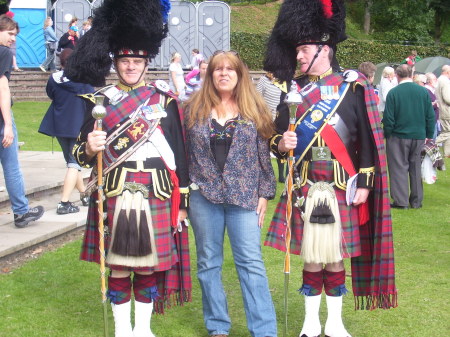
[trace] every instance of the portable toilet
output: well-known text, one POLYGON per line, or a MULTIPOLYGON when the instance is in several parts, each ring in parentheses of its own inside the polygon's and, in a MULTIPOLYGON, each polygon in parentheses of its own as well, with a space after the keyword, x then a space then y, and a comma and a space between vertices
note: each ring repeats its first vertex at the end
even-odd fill
POLYGON ((78 19, 77 27, 81 30, 83 21, 85 21, 91 14, 91 5, 89 1, 85 0, 57 0, 54 4, 52 9, 53 9, 55 28, 55 32, 58 39, 65 33, 67 32, 69 27, 69 23, 74 16, 78 19))
POLYGON ((11 0, 10 9, 14 14, 14 20, 18 23, 20 31, 16 40, 16 58, 18 67, 23 68, 35 68, 39 66, 46 57, 46 52, 43 33, 43 25, 44 21, 47 16, 47 0, 11 0))

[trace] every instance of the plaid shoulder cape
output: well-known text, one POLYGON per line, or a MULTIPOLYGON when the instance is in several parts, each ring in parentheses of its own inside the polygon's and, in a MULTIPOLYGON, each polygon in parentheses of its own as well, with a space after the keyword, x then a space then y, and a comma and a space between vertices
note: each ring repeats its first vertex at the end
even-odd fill
MULTIPOLYGON (((395 274, 392 223, 390 209, 390 200, 388 194, 388 183, 386 167, 386 157, 381 122, 376 103, 376 94, 363 75, 358 73, 359 77, 355 80, 354 85, 363 85, 367 114, 376 148, 374 188, 368 199, 369 204, 370 220, 366 225, 360 227, 360 236, 362 251, 361 255, 351 259, 352 277, 352 286, 355 299, 355 309, 361 309, 372 310, 378 308, 388 309, 397 306, 397 290, 395 286, 395 274)), ((286 197, 282 196, 277 206, 264 244, 285 252, 286 206, 286 197)), ((293 254, 300 254, 301 230, 298 225, 301 221, 300 213, 297 208, 293 207, 293 216, 291 250, 293 254)), ((321 80, 322 85, 339 85, 343 80, 342 73, 335 73, 321 80)), ((304 101, 299 107, 297 114, 301 111, 306 111, 313 101, 317 101, 318 97, 304 97, 304 101)), ((315 90, 316 94, 320 96, 320 91, 315 90)))
POLYGON ((133 112, 149 98, 150 98, 148 105, 153 104, 159 103, 159 93, 157 93, 155 88, 151 86, 142 86, 127 93, 129 95, 126 98, 114 105, 107 105, 107 114, 103 120, 103 124, 106 132, 107 131, 114 129, 118 123, 121 123, 124 119, 129 117, 130 112, 133 112))

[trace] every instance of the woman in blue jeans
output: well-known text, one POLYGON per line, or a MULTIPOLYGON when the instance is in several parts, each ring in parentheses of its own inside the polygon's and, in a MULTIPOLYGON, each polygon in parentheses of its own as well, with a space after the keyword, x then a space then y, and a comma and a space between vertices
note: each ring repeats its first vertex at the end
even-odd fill
POLYGON ((58 40, 56 36, 55 32, 52 26, 53 24, 51 17, 47 17, 44 21, 44 36, 45 44, 47 52, 47 56, 43 63, 40 65, 40 69, 44 72, 48 70, 52 71, 56 70, 54 62, 55 58, 55 53, 56 45, 58 40))
POLYGON ((210 336, 219 337, 228 336, 232 324, 228 314, 226 297, 222 282, 223 247, 225 228, 229 237, 241 288, 249 331, 253 337, 272 337, 277 336, 276 318, 261 252, 260 233, 266 211, 267 201, 275 196, 275 179, 270 160, 268 139, 274 131, 270 112, 252 83, 247 68, 235 52, 216 52, 209 63, 202 88, 196 93, 188 103, 186 120, 186 137, 191 187, 189 214, 195 236, 197 251, 198 278, 201 286, 204 320, 210 336))

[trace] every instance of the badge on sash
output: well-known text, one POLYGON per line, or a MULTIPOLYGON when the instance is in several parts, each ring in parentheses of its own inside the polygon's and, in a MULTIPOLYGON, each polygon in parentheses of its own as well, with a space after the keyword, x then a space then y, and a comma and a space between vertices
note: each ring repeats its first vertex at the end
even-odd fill
POLYGON ((348 70, 344 72, 343 75, 346 82, 353 82, 357 80, 359 76, 357 72, 353 70, 348 70))
POLYGON ((324 147, 311 147, 312 152, 312 156, 311 160, 314 161, 327 161, 331 160, 331 153, 330 149, 326 146, 324 147))
POLYGON ((156 80, 155 83, 156 88, 165 93, 169 92, 170 90, 170 88, 166 81, 160 80, 156 80))
POLYGON ((321 110, 317 109, 316 109, 312 111, 311 116, 312 121, 315 122, 320 121, 323 117, 323 112, 321 110))

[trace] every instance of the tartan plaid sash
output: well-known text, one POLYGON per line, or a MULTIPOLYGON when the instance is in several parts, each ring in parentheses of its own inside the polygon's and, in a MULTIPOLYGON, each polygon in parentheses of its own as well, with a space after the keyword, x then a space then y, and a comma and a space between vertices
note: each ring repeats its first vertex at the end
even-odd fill
POLYGON ((355 297, 355 308, 372 310, 377 308, 388 309, 392 307, 397 307, 397 290, 395 284, 395 270, 391 212, 390 211, 390 201, 388 193, 388 185, 386 156, 384 144, 384 136, 376 103, 376 96, 373 89, 364 77, 360 76, 356 81, 363 85, 365 100, 369 121, 377 151, 375 166, 375 173, 373 195, 371 202, 371 221, 365 226, 360 227, 362 252, 361 256, 352 259, 353 290, 355 297))

